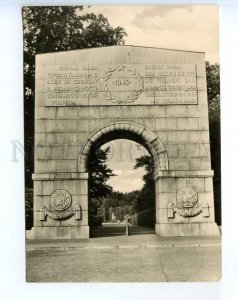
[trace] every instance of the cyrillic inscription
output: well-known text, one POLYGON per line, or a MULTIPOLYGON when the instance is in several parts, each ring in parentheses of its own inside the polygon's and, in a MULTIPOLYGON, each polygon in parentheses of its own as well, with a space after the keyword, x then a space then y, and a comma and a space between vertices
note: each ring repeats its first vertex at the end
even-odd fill
POLYGON ((176 175, 177 177, 182 176, 180 177, 192 176, 196 176, 197 174, 197 172, 193 170, 187 170, 185 171, 176 171, 176 175))
POLYGON ((71 178, 71 174, 69 173, 54 173, 54 178, 57 179, 71 178))
POLYGON ((184 104, 197 104, 197 89, 196 68, 195 64, 123 64, 121 65, 77 65, 51 66, 50 72, 41 67, 41 77, 45 82, 45 90, 40 92, 44 92, 46 97, 45 106, 74 106, 95 105, 136 104, 155 105, 184 104))

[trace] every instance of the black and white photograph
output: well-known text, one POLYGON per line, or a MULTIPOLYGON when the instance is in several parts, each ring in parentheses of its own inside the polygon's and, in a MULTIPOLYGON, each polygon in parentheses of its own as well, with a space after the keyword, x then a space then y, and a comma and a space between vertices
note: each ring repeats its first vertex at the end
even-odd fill
POLYGON ((31 282, 182 282, 219 281, 221 277, 221 229, 220 112, 219 27, 219 7, 215 5, 157 5, 157 6, 28 6, 22 7, 24 56, 24 92, 25 184, 26 242, 26 281, 31 282))
POLYGON ((36 1, 2 0, 0 4, 0 62, 1 136, 0 174, 1 198, 0 223, 1 232, 0 263, 0 299, 74 299, 153 299, 236 300, 238 295, 237 260, 238 245, 236 235, 237 203, 236 199, 237 187, 236 173, 238 145, 236 135, 238 128, 236 92, 237 50, 238 3, 222 1, 183 2, 179 0, 144 2, 140 0, 75 2, 68 0, 36 1))

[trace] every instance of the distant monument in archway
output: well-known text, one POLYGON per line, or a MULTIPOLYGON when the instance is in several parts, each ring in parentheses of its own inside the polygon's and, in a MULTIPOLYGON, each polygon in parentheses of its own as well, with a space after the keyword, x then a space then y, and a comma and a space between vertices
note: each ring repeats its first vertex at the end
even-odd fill
POLYGON ((88 177, 87 160, 92 147, 120 138, 130 139, 144 145, 152 156, 155 168, 156 210, 156 233, 161 236, 186 236, 219 235, 219 231, 214 219, 213 174, 211 168, 205 64, 205 53, 131 46, 114 46, 108 47, 36 55, 35 123, 35 168, 33 176, 34 184, 34 224, 30 237, 47 239, 68 238, 89 238, 88 209, 88 177))

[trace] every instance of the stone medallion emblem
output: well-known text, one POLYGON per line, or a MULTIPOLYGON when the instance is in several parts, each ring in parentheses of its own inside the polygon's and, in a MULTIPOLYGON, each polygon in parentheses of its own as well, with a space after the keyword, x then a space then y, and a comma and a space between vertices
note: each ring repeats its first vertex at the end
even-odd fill
POLYGON ((191 187, 182 187, 177 193, 177 204, 181 207, 186 208, 190 208, 194 206, 198 201, 198 197, 197 193, 195 189, 191 187))
POLYGON ((70 206, 72 201, 70 193, 65 190, 61 189, 54 191, 51 195, 50 199, 50 203, 53 209, 58 210, 56 211, 61 211, 65 210, 70 206))
POLYGON ((143 90, 144 84, 143 80, 139 73, 134 67, 130 66, 123 65, 119 65, 119 66, 108 69, 105 73, 101 75, 102 92, 106 100, 116 104, 126 104, 131 103, 138 99, 139 95, 141 94, 143 90))

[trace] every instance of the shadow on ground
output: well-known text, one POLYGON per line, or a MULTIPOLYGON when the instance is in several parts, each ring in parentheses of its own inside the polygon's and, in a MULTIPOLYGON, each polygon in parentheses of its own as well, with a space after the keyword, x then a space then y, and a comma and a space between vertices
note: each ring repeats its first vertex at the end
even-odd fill
MULTIPOLYGON (((126 225, 124 224, 103 224, 103 226, 96 228, 92 228, 90 231, 90 237, 93 238, 105 237, 122 236, 126 235, 126 225)), ((129 228, 129 235, 135 235, 150 234, 154 234, 155 232, 154 226, 148 227, 150 226, 138 226, 130 225, 129 228)))

